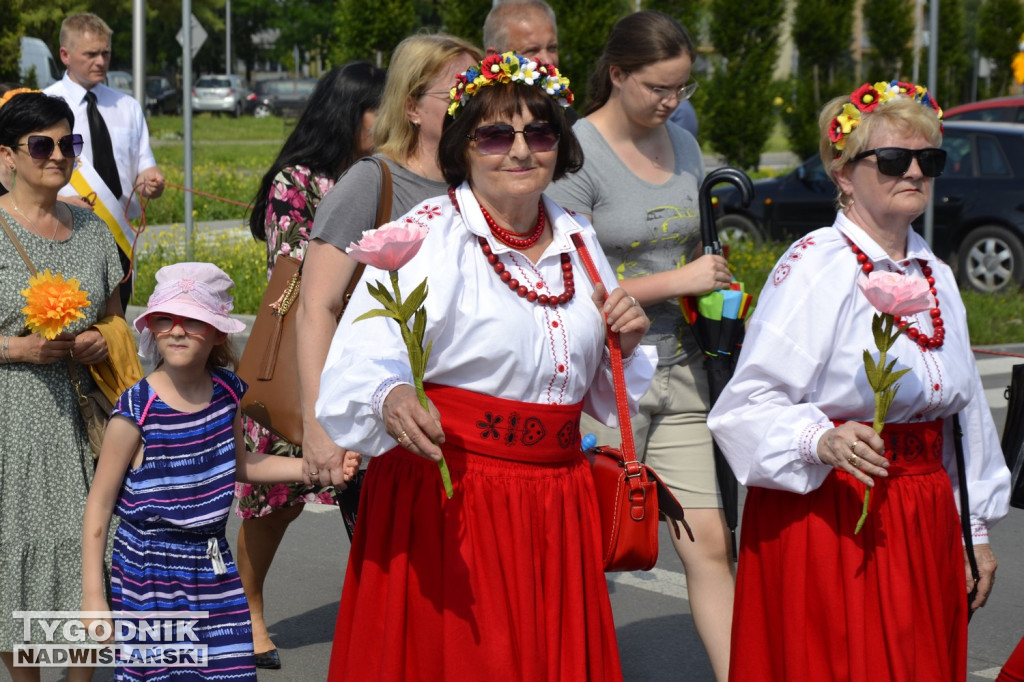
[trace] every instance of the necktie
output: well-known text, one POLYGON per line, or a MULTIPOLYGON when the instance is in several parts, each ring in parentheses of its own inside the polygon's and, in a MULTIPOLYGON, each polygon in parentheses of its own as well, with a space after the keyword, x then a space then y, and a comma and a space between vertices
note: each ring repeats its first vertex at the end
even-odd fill
POLYGON ((88 91, 85 96, 87 101, 87 112, 93 156, 93 164, 100 176, 118 200, 122 197, 122 188, 114 157, 112 144, 108 129, 98 109, 96 96, 94 92, 88 91))

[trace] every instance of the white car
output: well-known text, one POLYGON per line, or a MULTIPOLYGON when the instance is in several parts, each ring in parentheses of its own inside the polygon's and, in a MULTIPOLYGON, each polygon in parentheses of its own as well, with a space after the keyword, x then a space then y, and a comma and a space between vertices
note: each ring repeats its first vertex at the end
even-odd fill
POLYGON ((199 78, 193 86, 191 96, 192 109, 196 112, 204 111, 229 113, 237 119, 242 114, 249 91, 243 79, 236 75, 207 75, 199 78))

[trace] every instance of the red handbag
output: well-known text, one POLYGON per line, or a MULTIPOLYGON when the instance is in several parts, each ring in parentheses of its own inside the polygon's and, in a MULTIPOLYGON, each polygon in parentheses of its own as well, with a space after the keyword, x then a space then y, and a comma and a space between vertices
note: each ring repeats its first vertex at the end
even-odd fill
MULTIPOLYGON (((637 461, 628 404, 619 335, 608 329, 607 333, 622 441, 621 450, 599 445, 584 452, 590 461, 597 496, 602 533, 602 556, 605 572, 644 570, 653 569, 658 557, 658 526, 662 514, 670 519, 677 538, 681 537, 680 526, 685 530, 690 540, 694 540, 692 532, 685 520, 682 507, 651 467, 637 461)), ((601 282, 600 276, 580 235, 575 233, 573 240, 592 283, 601 282)))

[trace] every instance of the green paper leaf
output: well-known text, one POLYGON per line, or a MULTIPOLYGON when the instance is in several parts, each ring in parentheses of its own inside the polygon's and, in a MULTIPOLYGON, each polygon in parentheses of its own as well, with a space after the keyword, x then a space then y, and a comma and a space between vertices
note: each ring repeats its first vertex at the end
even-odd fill
POLYGON ((402 304, 402 311, 406 319, 412 319, 413 315, 419 310, 426 298, 428 292, 426 279, 424 279, 412 292, 402 304))
POLYGON ((395 319, 400 322, 395 314, 390 311, 383 309, 374 309, 364 313, 355 319, 354 322, 355 322, 376 317, 385 317, 395 319))

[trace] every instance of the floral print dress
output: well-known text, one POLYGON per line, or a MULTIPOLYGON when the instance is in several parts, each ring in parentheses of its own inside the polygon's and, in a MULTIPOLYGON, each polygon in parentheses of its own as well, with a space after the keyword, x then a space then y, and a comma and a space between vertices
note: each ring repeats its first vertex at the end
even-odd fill
MULTIPOLYGON (((291 256, 301 261, 311 233, 315 210, 321 199, 334 184, 334 177, 316 173, 303 166, 298 165, 282 168, 272 183, 265 222, 267 251, 267 275, 269 280, 278 255, 291 256)), ((238 499, 236 514, 243 519, 262 517, 278 508, 307 503, 336 504, 330 487, 307 486, 303 484, 258 484, 236 483, 235 494, 238 499)), ((253 420, 243 416, 243 425, 247 450, 282 456, 301 457, 301 448, 275 436, 253 420)))

